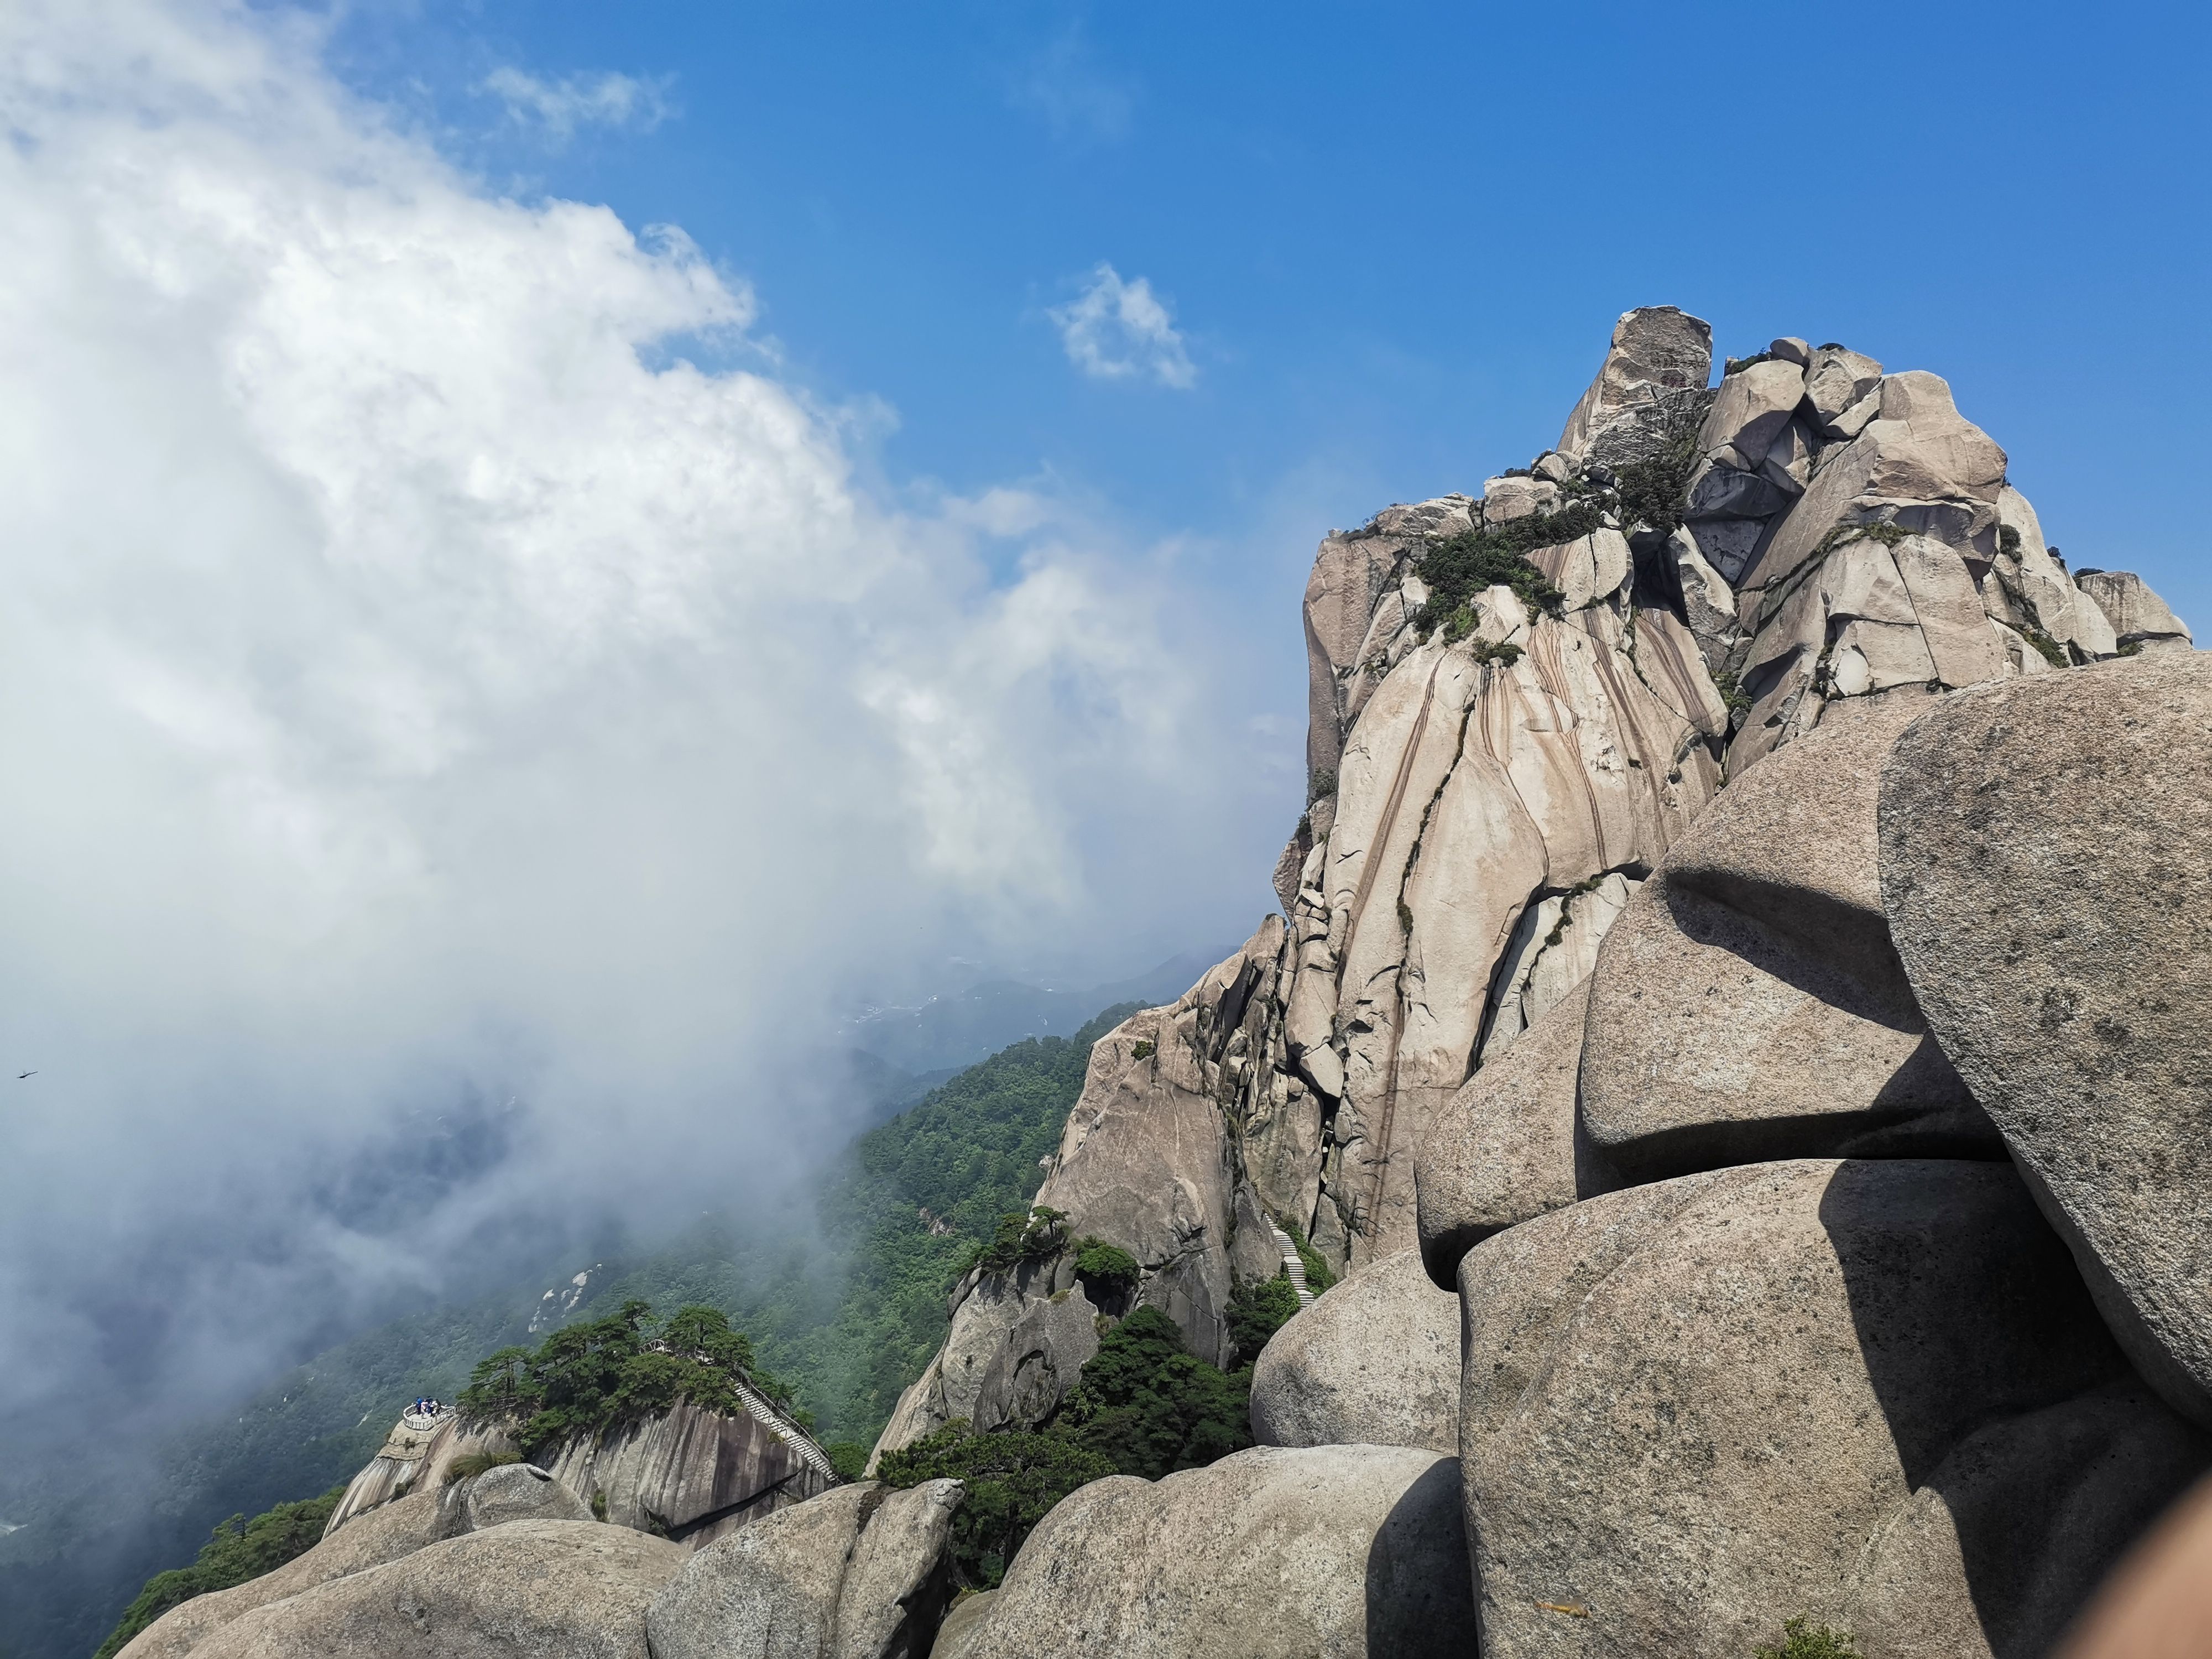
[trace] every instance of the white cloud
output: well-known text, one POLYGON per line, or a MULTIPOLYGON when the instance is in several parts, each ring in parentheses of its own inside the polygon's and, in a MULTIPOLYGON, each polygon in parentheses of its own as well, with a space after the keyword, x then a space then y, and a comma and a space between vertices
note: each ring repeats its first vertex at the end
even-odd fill
POLYGON ((1059 329, 1068 359, 1090 377, 1111 380, 1148 379, 1171 388, 1187 390, 1196 386, 1196 371, 1170 311, 1143 276, 1125 282, 1111 264, 1102 262, 1077 300, 1048 313, 1059 329))
MULTIPOLYGON (((1214 942, 1265 902, 1223 898, 1223 851, 1265 871, 1244 785, 1254 772, 1235 639, 1190 633, 1205 608, 1034 481, 947 501, 885 494, 855 466, 846 418, 767 372, 666 361, 672 339, 742 343, 754 300, 674 231, 641 240, 604 207, 496 200, 326 75, 311 22, 210 0, 72 0, 0 12, 0 214, 11 234, 0 278, 0 753, 11 782, 0 843, 0 1054, 15 1072, 0 1176, 0 1415, 94 1404, 78 1365, 112 1345, 100 1299, 149 1271, 160 1285, 152 1375, 176 1402, 250 1376, 303 1303, 326 1315, 399 1276, 433 1278, 500 1216, 630 1206, 665 1213, 768 1180, 842 1130, 809 1046, 899 963, 1081 940, 1104 978, 1170 946, 1214 942), (412 1218, 395 1234, 335 1201, 441 1111, 521 1098, 495 1170, 441 1184, 394 1176, 412 1218)), ((1164 309, 1105 270, 1114 291, 1090 330, 1175 386, 1189 373, 1164 309)))
POLYGON ((673 112, 666 94, 673 77, 641 79, 610 70, 593 76, 565 76, 551 82, 511 66, 501 66, 485 78, 481 89, 503 101, 510 119, 520 125, 541 127, 556 142, 566 142, 580 127, 595 125, 650 131, 673 112))

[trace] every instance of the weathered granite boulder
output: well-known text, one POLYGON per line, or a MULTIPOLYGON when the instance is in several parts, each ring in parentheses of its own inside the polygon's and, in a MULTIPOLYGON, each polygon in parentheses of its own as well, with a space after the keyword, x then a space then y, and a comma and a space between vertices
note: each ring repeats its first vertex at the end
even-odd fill
POLYGON ((1295 1449, 1261 1447, 1152 1483, 1120 1475, 1089 1484, 1060 1502, 1030 1535, 989 1605, 963 1633, 959 1653, 1002 1659, 1474 1659, 1476 1638, 1455 1460, 1414 1449, 1354 1445, 1295 1449))
POLYGON ((824 1457, 799 1429, 764 1400, 753 1395, 750 1409, 726 1417, 682 1400, 665 1412, 575 1437, 550 1455, 548 1471, 579 1496, 603 1500, 606 1521, 676 1539, 694 1549, 781 1508, 803 1502, 836 1485, 824 1457))
POLYGON ((436 1542, 445 1530, 437 1493, 424 1490, 374 1507, 341 1533, 325 1535, 322 1541, 274 1571, 235 1587, 197 1596, 166 1613, 120 1650, 131 1659, 180 1659, 221 1628, 256 1607, 301 1594, 315 1586, 377 1567, 436 1542))
POLYGON ((967 1595, 956 1602, 943 1621, 935 1644, 930 1651, 931 1659, 991 1659, 988 1652, 976 1645, 976 1634, 990 1606, 996 1598, 996 1590, 967 1595))
POLYGON ((416 1426, 404 1416, 392 1429, 375 1456, 351 1480, 326 1524, 325 1536, 329 1538, 357 1516, 410 1494, 436 1494, 444 1489, 446 1474, 456 1459, 467 1455, 513 1454, 520 1450, 504 1428, 494 1423, 472 1421, 450 1411, 429 1426, 416 1426))
POLYGON ((584 1522, 520 1521, 433 1544, 392 1562, 258 1607, 223 1626, 191 1651, 204 1659, 532 1659, 556 1653, 566 1659, 647 1659, 646 1606, 686 1559, 681 1547, 625 1528, 584 1522))
POLYGON ((2212 1481, 2206 1481, 2175 1505, 2107 1581, 2058 1654, 2058 1659, 2183 1659, 2203 1649, 2204 1632, 2212 1629, 2212 1481))
POLYGON ((1711 332, 1710 325, 1671 306, 1633 309, 1620 318, 1600 372, 1572 411, 1556 450, 1571 462, 1614 465, 1641 454, 1652 437, 1654 407, 1704 391, 1711 373, 1711 332))
POLYGON ((871 1483, 842 1487, 751 1525, 697 1553, 653 1601, 647 1620, 654 1659, 917 1659, 928 1653, 954 1589, 947 1550, 951 1517, 965 1494, 960 1482, 940 1480, 896 1492, 871 1483))
POLYGON ((1589 987, 1586 981, 1494 1060, 1484 1065, 1430 1126, 1417 1150, 1416 1176, 1421 1258, 1434 1285, 1455 1288, 1460 1259, 1480 1239, 1545 1212, 1573 1203, 1577 1196, 1575 1152, 1576 1100, 1589 987))
POLYGON ((1924 696, 1896 694, 1831 706, 1820 726, 1729 787, 1637 895, 1598 951, 1579 1068, 1580 1121, 1601 1185, 1655 1180, 1726 1164, 1804 1156, 2001 1156, 1996 1133, 1927 1030, 1889 936, 1878 882, 1875 812, 1881 763, 1899 731, 1929 704, 1924 696))
POLYGON ((928 1653, 955 1589, 949 1546, 953 1516, 965 1498, 965 1487, 957 1480, 939 1479, 902 1491, 890 1492, 866 1516, 841 1589, 831 1659, 918 1659, 928 1653))
POLYGON ((1993 687, 1940 704, 1899 739, 1883 774, 1881 813, 1882 893, 1905 967, 1936 1034, 1997 1126, 2052 1223, 2068 1240, 2103 1313, 2146 1378, 2179 1408, 2212 1425, 2212 657, 2164 653, 1993 687))
POLYGON ((1601 1651, 1740 1659, 1796 1613, 1861 1632, 1868 1652, 2028 1656, 2045 1652, 2100 1573, 2208 1458, 2207 1442, 2136 1383, 2056 1237, 2007 1164, 1806 1160, 1692 1176, 1578 1203, 1494 1236, 1468 1253, 1459 1279, 1467 1328, 1462 1457, 1487 1659, 1601 1651))
POLYGON ((844 1486, 764 1518, 696 1552, 653 1599, 646 1620, 654 1659, 823 1659, 835 1636, 839 1594, 866 1510, 882 1495, 872 1483, 844 1486))
POLYGON ((1725 376, 1699 432, 1700 451, 1734 467, 1747 470, 1759 466, 1774 439, 1789 425, 1792 415, 1807 392, 1804 369, 1788 361, 1770 359, 1725 376))
POLYGON ((525 1519, 589 1521, 595 1519, 587 1504, 569 1488, 541 1468, 514 1462, 447 1483, 439 1495, 440 1532, 444 1537, 525 1519))
POLYGON ((1285 1323, 1263 1349, 1254 1368, 1249 1412, 1254 1437, 1261 1444, 1291 1447, 1360 1443, 1421 1447, 1451 1455, 1458 1448, 1460 1332, 1456 1296, 1439 1290, 1423 1271, 1419 1251, 1408 1249, 1362 1267, 1285 1323))
POLYGON ((2117 641, 2120 644, 2187 647, 2191 642, 2191 632, 2157 594, 2135 574, 2119 571, 2083 570, 2075 578, 2080 592, 2087 596, 2108 621, 2117 641))

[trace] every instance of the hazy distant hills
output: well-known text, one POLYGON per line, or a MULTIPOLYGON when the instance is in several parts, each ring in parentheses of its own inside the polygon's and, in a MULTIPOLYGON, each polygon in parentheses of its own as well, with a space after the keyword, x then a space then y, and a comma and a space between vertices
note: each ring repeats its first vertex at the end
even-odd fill
POLYGON ((945 1077, 1027 1036, 1070 1036, 1103 1007, 1128 1001, 1148 1006, 1173 1002, 1209 968, 1231 952, 1225 950, 1181 953, 1130 979, 1079 989, 1044 988, 1009 979, 989 979, 957 994, 935 997, 916 1006, 875 1009, 854 1020, 847 1032, 851 1046, 897 1069, 918 1075, 915 1097, 945 1077))

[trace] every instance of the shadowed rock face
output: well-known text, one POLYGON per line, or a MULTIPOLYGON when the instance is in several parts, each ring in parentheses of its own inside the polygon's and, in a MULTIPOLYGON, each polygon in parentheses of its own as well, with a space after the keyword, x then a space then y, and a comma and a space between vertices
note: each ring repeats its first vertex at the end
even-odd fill
POLYGON ((672 1537, 696 1549, 723 1534, 828 1489, 835 1478, 806 1463, 797 1449, 770 1426, 749 1414, 725 1418, 681 1401, 665 1413, 570 1442, 552 1457, 550 1472, 587 1501, 595 1495, 604 1498, 607 1521, 672 1537))
POLYGON ((2207 1458, 2205 1441, 2138 1385, 2098 1318, 2065 1252, 2008 1165, 1929 1160, 1757 1164, 1637 1188, 1541 1216, 1476 1245, 1460 1265, 1466 1329, 1462 1463, 1486 1655, 1496 1659, 1595 1651, 1739 1656, 1771 1636, 1786 1610, 1857 1632, 1869 1653, 2032 1656, 2045 1652, 2112 1559, 2207 1458))
POLYGON ((1057 1505, 1030 1537, 987 1609, 959 1637, 958 1652, 995 1659, 1195 1659, 1198 1655, 1237 1655, 1248 1659, 1474 1659, 1475 1637, 1454 1460, 1428 1451, 1351 1444, 1304 1449, 1258 1448, 1152 1483, 1119 1475, 1088 1485, 1057 1505))
POLYGON ((1929 1034, 1890 937, 1877 879, 1876 802, 1882 761, 1897 734, 1929 701, 1893 696, 1848 708, 1727 790, 1638 895, 1598 951, 1579 1073, 1581 1124, 1606 1186, 1654 1180, 1731 1164, 1814 1155, 2002 1157, 1997 1134, 1929 1034))
POLYGON ((1903 735, 1884 769, 1881 799, 1882 891, 1905 965, 1937 1037, 1994 1120, 2048 1216, 2070 1244, 2103 1312, 2144 1376, 2179 1408, 2212 1426, 2212 658, 2177 651, 1990 689, 1943 702, 1903 735))

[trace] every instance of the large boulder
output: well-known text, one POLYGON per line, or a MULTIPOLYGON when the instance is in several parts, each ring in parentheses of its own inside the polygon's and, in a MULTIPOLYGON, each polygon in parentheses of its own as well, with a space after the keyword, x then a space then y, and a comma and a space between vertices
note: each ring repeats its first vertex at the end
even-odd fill
POLYGON ((118 1659, 182 1659, 218 1630, 257 1607, 296 1595, 325 1583, 385 1565, 436 1542, 447 1528, 437 1493, 425 1491, 379 1504, 356 1517, 352 1524, 268 1573, 234 1587, 196 1596, 162 1615, 122 1649, 118 1659))
POLYGON ((726 1535, 694 1555, 653 1601, 647 1620, 654 1659, 823 1659, 835 1634, 839 1594, 866 1511, 881 1495, 872 1483, 841 1487, 726 1535))
POLYGON ((404 1558, 254 1609, 224 1626, 192 1650, 197 1659, 536 1659, 556 1653, 566 1659, 648 1659, 645 1614, 647 1603, 686 1559, 682 1547, 629 1528, 590 1522, 520 1521, 430 1545, 404 1558))
POLYGON ((1455 1287, 1459 1261, 1480 1240, 1538 1214, 1575 1202, 1577 1195, 1574 1146, 1577 1087, 1590 989, 1587 980, 1473 1076, 1429 1127, 1416 1152, 1416 1181, 1421 1257, 1435 1285, 1455 1287))
POLYGON ((1458 1449, 1460 1314, 1455 1296, 1439 1290, 1423 1270, 1419 1252, 1409 1249, 1363 1267, 1287 1322, 1265 1346, 1255 1365, 1249 1399, 1253 1435, 1261 1444, 1292 1447, 1361 1443, 1421 1447, 1449 1455, 1458 1449))
POLYGON ((1606 1184, 1656 1180, 1722 1165, 1804 1156, 2001 1156, 1996 1133, 1928 1031, 1889 935, 1877 878, 1876 805, 1881 763, 1899 731, 1929 705, 1924 695, 1900 693, 1831 705, 1816 729, 1730 784, 1638 893, 1598 950, 1579 1069, 1580 1121, 1606 1184))
POLYGON ((2179 1408, 2212 1425, 2212 657, 2176 651, 2009 683, 1943 702, 1900 738, 1883 775, 1881 821, 1883 895, 1903 962, 1936 1036, 1998 1127, 2050 1218, 2069 1243, 2103 1314, 2147 1379, 2179 1408))
POLYGON ((654 1600, 647 1619, 654 1659, 917 1659, 929 1651, 954 1589, 947 1547, 951 1518, 965 1495, 960 1481, 940 1479, 895 1492, 871 1482, 841 1487, 726 1536, 696 1555, 654 1600))
POLYGON ((958 1653, 1000 1659, 1474 1659, 1476 1636, 1455 1460, 1414 1449, 1356 1445, 1295 1449, 1258 1447, 1153 1483, 1117 1475, 1085 1486, 1057 1505, 1032 1533, 981 1618, 962 1632, 958 1653))
POLYGON ((885 1494, 866 1517, 839 1593, 837 1619, 830 1659, 918 1659, 928 1653, 956 1588, 950 1553, 952 1517, 965 1498, 965 1488, 957 1480, 940 1479, 885 1494))
POLYGON ((2085 569, 2075 577, 2080 592, 2088 597, 2108 621, 2116 641, 2120 645, 2154 644, 2186 647, 2191 643, 2191 632, 2159 596, 2134 573, 2085 569))
POLYGON ((1605 1196, 1540 1217, 1478 1244, 1460 1267, 1467 1330, 1462 1457, 1487 1659, 1612 1651, 1741 1659, 1795 1614, 1856 1631, 1869 1654, 2028 1659, 2045 1653, 2112 1560, 2207 1459, 2207 1442, 2135 1382, 2057 1240, 2008 1164, 1935 1160, 1802 1160, 1710 1172, 1605 1196))
POLYGON ((594 1499, 608 1522, 671 1537, 696 1549, 778 1509, 799 1503, 834 1486, 836 1478, 800 1429, 758 1394, 746 1389, 744 1409, 726 1416, 681 1399, 667 1410, 578 1436, 550 1457, 547 1469, 571 1491, 594 1499))
POLYGON ((448 1483, 440 1498, 441 1530, 447 1536, 526 1519, 574 1521, 594 1520, 589 1507, 571 1489, 542 1468, 526 1463, 511 1463, 448 1483))
POLYGON ((1640 457, 1664 421, 1655 417, 1661 410, 1690 408, 1687 398, 1703 392, 1711 373, 1711 325, 1670 305, 1634 309, 1619 318, 1601 368, 1571 414, 1556 449, 1571 461, 1614 465, 1640 457))

